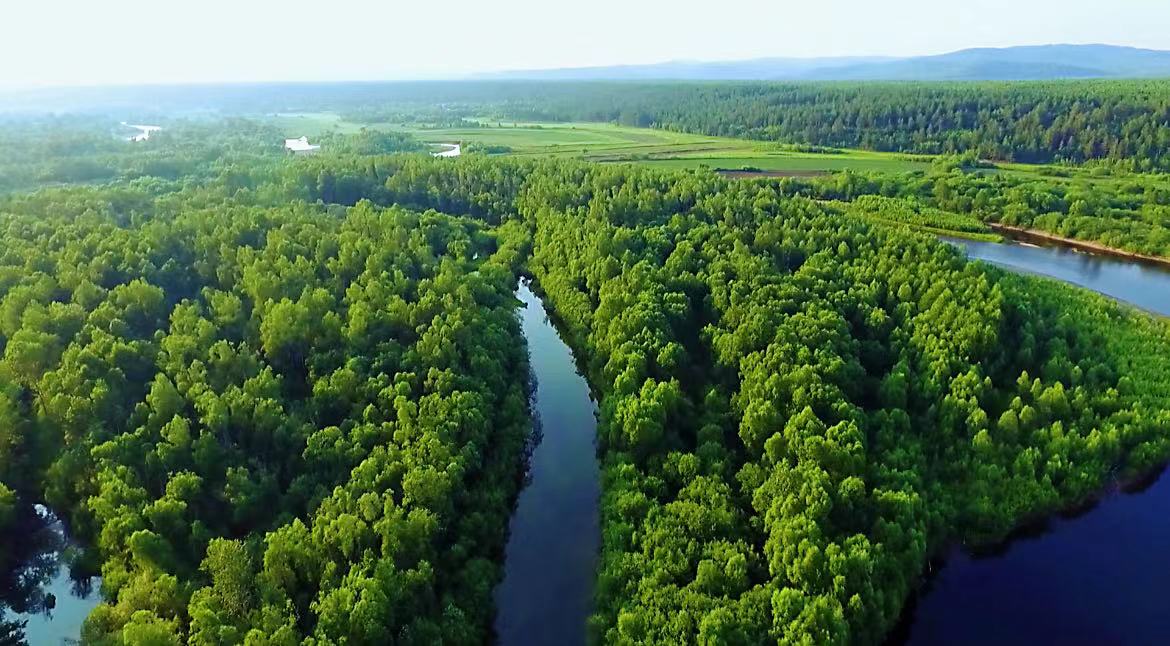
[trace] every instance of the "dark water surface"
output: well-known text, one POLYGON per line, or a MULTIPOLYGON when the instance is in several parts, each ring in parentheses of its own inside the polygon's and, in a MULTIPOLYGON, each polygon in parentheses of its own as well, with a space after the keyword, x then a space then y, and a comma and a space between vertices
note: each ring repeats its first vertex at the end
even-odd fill
MULTIPOLYGON (((911 606, 891 641, 912 644, 1170 644, 1170 560, 1170 477, 1162 476, 1141 492, 1109 494, 1094 508, 1078 516, 1052 519, 1045 527, 1013 540, 990 555, 975 556, 954 548, 911 606)), ((966 249, 969 255, 1012 270, 1049 276, 1091 289, 1153 312, 1170 316, 1170 270, 1058 248, 950 240, 966 249)))
POLYGON ((590 612, 599 543, 599 470, 596 454, 596 408, 585 379, 579 374, 572 353, 548 318, 539 298, 522 282, 517 294, 524 304, 520 318, 537 384, 535 407, 544 436, 531 455, 530 482, 521 493, 510 526, 510 536, 506 549, 505 576, 495 593, 498 611, 496 629, 501 645, 572 645, 585 644, 585 626, 590 612))
POLYGON ((1010 541, 1000 553, 980 558, 955 549, 930 581, 902 626, 905 643, 917 645, 938 644, 1164 644, 1170 642, 1170 599, 1162 592, 1170 588, 1170 477, 1161 476, 1153 486, 1141 492, 1114 494, 1080 517, 1052 519, 1042 531, 1010 541))

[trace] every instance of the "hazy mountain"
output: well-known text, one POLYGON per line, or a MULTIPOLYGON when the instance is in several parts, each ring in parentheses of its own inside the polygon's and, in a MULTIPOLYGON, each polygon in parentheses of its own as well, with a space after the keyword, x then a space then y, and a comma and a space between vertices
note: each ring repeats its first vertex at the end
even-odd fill
POLYGON ((648 79, 693 80, 1001 80, 1079 78, 1127 78, 1170 77, 1170 52, 1106 45, 1042 45, 1002 48, 975 48, 939 55, 902 58, 877 57, 793 58, 769 58, 723 62, 693 62, 677 61, 658 64, 514 71, 482 75, 479 78, 561 80, 644 80, 648 79))
POLYGON ((756 79, 801 78, 824 70, 838 68, 845 69, 902 60, 891 57, 856 57, 788 58, 774 57, 737 61, 715 62, 689 61, 675 61, 652 64, 589 67, 542 70, 524 70, 480 74, 477 78, 506 79, 589 80, 620 80, 756 79))
POLYGON ((969 49, 942 55, 918 57, 872 64, 862 63, 820 70, 822 78, 868 80, 880 79, 899 80, 1003 80, 1030 79, 1151 77, 1170 76, 1170 52, 1103 45, 1046 45, 996 49, 992 48, 969 49))

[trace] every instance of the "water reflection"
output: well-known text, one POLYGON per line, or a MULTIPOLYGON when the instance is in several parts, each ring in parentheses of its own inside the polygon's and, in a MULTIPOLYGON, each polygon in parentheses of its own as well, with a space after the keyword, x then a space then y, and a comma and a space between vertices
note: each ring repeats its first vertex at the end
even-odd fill
POLYGON ((1146 489, 1117 491, 1085 513, 1053 518, 987 553, 971 553, 955 548, 908 609, 904 623, 890 641, 912 644, 1163 644, 1170 633, 1170 616, 1160 592, 1170 586, 1170 519, 1170 478, 1162 477, 1146 489))
POLYGON ((535 409, 544 435, 531 454, 528 484, 519 495, 506 548, 504 579, 495 591, 498 612, 495 627, 499 644, 572 646, 586 643, 586 623, 590 613, 600 537, 598 526, 599 470, 596 458, 596 410, 586 381, 579 373, 571 352, 547 317, 541 301, 524 283, 516 294, 525 304, 519 315, 536 380, 535 409))
POLYGON ((1048 276, 1095 291, 1154 313, 1170 316, 1170 271, 1165 267, 1078 251, 1066 247, 1040 246, 1012 242, 994 243, 945 238, 949 242, 965 249, 969 256, 1020 272, 1048 276))
POLYGON ((25 505, 18 512, 13 524, 3 536, 2 563, 0 569, 0 644, 56 644, 76 642, 82 622, 98 601, 96 577, 75 576, 68 565, 76 555, 76 547, 69 541, 64 524, 52 511, 42 505, 25 505))
MULTIPOLYGON (((952 549, 942 562, 931 563, 926 584, 908 604, 902 622, 889 637, 889 643, 925 644, 1130 644, 1165 643, 1170 632, 1170 613, 1160 593, 1170 586, 1170 478, 1158 475, 1108 492, 1103 499, 1021 528, 1010 540, 986 550, 952 549)), ((1044 275, 1082 286, 1158 314, 1170 316, 1170 271, 1160 267, 1060 248, 1013 243, 1003 244, 950 240, 972 256, 1015 271, 1044 275)))

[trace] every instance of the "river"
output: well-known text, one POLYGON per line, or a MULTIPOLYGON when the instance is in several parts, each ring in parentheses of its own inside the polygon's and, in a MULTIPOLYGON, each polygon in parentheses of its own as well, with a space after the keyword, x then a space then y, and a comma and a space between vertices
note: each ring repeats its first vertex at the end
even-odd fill
MULTIPOLYGON (((1161 594, 1170 584, 1170 476, 1160 476, 1146 489, 1134 492, 1114 492, 1084 514, 1052 518, 1048 524, 981 556, 954 548, 910 605, 890 642, 917 645, 942 644, 1152 644, 1170 641, 1170 608, 1161 594)), ((1170 270, 1109 257, 1093 255, 1056 247, 1040 247, 1009 242, 1004 244, 951 240, 971 256, 1016 271, 1049 276, 1099 292, 1158 314, 1170 316, 1170 270)))
POLYGON ((599 545, 599 468, 596 456, 596 407, 585 379, 579 373, 572 354, 549 319, 538 296, 523 282, 516 294, 524 304, 520 317, 536 382, 535 409, 542 435, 530 458, 529 482, 519 496, 506 549, 504 578, 495 593, 497 606, 496 633, 502 645, 572 646, 586 643, 585 627, 591 608, 599 545))
POLYGON ((969 257, 983 260, 1014 271, 1051 277, 1095 291, 1154 313, 1170 317, 1170 269, 1114 257, 1092 254, 1058 246, 1038 246, 1010 241, 1003 243, 981 242, 961 239, 943 238, 949 242, 965 249, 969 257))
POLYGON ((25 622, 24 633, 27 644, 53 646, 76 643, 84 619, 100 600, 98 577, 74 579, 66 562, 68 551, 74 548, 64 525, 52 511, 42 505, 35 505, 22 511, 15 530, 5 537, 5 547, 17 562, 16 570, 5 573, 0 582, 0 608, 3 612, 2 621, 25 622))

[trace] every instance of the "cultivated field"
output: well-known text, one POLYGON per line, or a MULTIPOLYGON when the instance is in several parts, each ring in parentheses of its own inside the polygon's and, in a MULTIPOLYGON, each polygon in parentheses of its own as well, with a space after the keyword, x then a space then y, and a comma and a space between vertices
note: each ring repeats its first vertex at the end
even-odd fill
MULTIPOLYGON (((630 163, 672 169, 708 168, 742 176, 760 174, 806 176, 842 171, 901 173, 927 170, 932 160, 932 156, 844 149, 827 152, 806 152, 795 146, 763 141, 698 135, 655 129, 630 127, 604 123, 524 123, 481 120, 479 126, 457 127, 431 127, 415 124, 367 123, 349 121, 334 112, 265 115, 265 119, 283 130, 287 136, 307 135, 312 138, 327 132, 352 133, 368 128, 407 132, 425 142, 474 144, 500 148, 499 154, 518 156, 564 156, 606 163, 630 163)), ((1100 173, 1101 169, 1001 162, 989 171, 1062 182, 1116 183, 1125 179, 1100 173)))
POLYGON ((507 148, 506 154, 520 156, 566 156, 601 162, 630 162, 666 168, 707 168, 733 171, 750 169, 782 174, 806 175, 844 170, 902 172, 927 169, 930 157, 850 150, 830 153, 800 152, 775 143, 722 137, 712 137, 654 129, 629 127, 603 123, 522 123, 482 121, 478 127, 438 128, 409 124, 366 124, 348 121, 332 113, 277 114, 268 118, 290 136, 306 135, 312 137, 330 131, 350 133, 365 127, 407 132, 424 141, 435 143, 458 143, 507 148))

